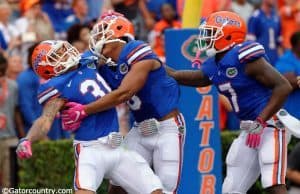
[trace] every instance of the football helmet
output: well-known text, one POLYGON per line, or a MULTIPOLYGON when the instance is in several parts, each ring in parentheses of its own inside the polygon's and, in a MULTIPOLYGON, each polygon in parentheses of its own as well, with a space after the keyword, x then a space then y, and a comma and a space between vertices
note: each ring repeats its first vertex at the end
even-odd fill
POLYGON ((121 38, 128 38, 129 40, 133 40, 134 38, 134 28, 132 23, 124 17, 121 15, 115 14, 111 14, 113 15, 108 15, 102 18, 98 23, 94 25, 93 29, 91 30, 90 37, 89 45, 90 49, 95 55, 100 56, 103 48, 104 44, 115 42, 126 42, 121 38))
POLYGON ((47 40, 42 42, 36 46, 32 54, 32 65, 35 72, 41 77, 45 79, 49 79, 54 76, 57 76, 65 72, 72 67, 77 65, 79 62, 80 54, 76 48, 66 41, 47 40))
POLYGON ((244 42, 246 35, 247 30, 246 25, 243 19, 237 14, 232 12, 226 11, 220 11, 211 14, 199 27, 199 34, 197 44, 200 51, 206 51, 207 56, 213 56, 217 53, 225 51, 231 48, 235 45, 244 42))

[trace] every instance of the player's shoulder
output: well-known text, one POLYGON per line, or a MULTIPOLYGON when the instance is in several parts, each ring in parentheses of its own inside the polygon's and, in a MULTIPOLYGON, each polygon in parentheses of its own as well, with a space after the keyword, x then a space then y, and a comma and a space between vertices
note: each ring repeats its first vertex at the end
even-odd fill
POLYGON ((73 72, 70 72, 63 74, 59 76, 53 77, 51 79, 47 80, 40 84, 38 91, 39 99, 40 99, 41 94, 48 94, 52 95, 54 94, 58 94, 62 93, 65 87, 69 84, 70 78, 70 77, 74 75, 73 72))
POLYGON ((214 74, 215 70, 216 72, 216 66, 217 68, 215 57, 212 57, 208 58, 203 62, 201 66, 201 70, 206 76, 210 76, 210 75, 214 74))
POLYGON ((139 40, 131 40, 133 41, 129 41, 125 46, 123 50, 127 56, 128 57, 143 51, 144 50, 151 50, 151 48, 149 44, 143 41, 139 40))
POLYGON ((244 42, 233 47, 234 48, 230 50, 230 55, 237 56, 237 57, 240 62, 244 62, 252 58, 258 58, 265 54, 265 50, 263 46, 259 43, 255 41, 246 41, 244 42))
POLYGON ((60 93, 60 89, 63 85, 55 78, 59 78, 60 77, 55 77, 48 80, 41 84, 40 85, 38 91, 38 100, 41 105, 50 99, 59 96, 61 92, 60 93))
POLYGON ((128 42, 123 49, 122 53, 121 54, 121 58, 126 61, 127 64, 132 64, 144 58, 155 58, 156 56, 151 48, 151 46, 145 42, 140 40, 133 40, 129 42, 128 42))

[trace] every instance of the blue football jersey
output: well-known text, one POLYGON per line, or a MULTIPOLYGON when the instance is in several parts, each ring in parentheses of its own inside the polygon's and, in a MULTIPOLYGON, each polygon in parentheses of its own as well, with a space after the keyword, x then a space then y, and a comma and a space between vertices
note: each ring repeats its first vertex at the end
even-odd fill
POLYGON ((272 91, 254 79, 245 74, 245 65, 250 62, 254 61, 262 57, 266 58, 268 60, 264 49, 262 45, 256 42, 248 41, 241 44, 237 45, 227 52, 222 59, 216 62, 215 57, 210 58, 202 64, 201 68, 203 72, 211 81, 217 87, 219 92, 227 97, 230 101, 232 106, 238 117, 242 120, 253 120, 257 118, 268 102, 270 98, 272 91))
MULTIPOLYGON (((146 119, 153 118, 159 119, 166 115, 174 109, 178 108, 179 96, 179 87, 176 81, 172 78, 168 76, 162 64, 161 67, 153 71, 149 74, 146 82, 142 89, 132 97, 128 104, 133 114, 136 121, 140 122, 146 119)), ((109 84, 115 90, 121 83, 123 79, 130 70, 131 66, 140 61, 150 59, 159 60, 156 54, 152 50, 149 45, 141 41, 137 41, 133 40, 135 41, 131 41, 124 46, 121 52, 118 60, 116 66, 110 66, 104 65, 99 68, 99 72, 109 84)))
MULTIPOLYGON (((92 56, 90 57, 81 59, 77 70, 70 71, 59 76, 51 78, 45 83, 40 86, 39 91, 38 99, 41 104, 45 104, 49 100, 56 97, 62 98, 68 101, 72 101, 77 102, 83 104, 87 104, 96 100, 111 91, 110 87, 98 73, 92 56)), ((108 110, 91 115, 84 119, 81 124, 79 129, 75 133, 75 139, 84 141, 93 140, 105 136, 114 131, 118 131, 118 121, 116 111, 114 108, 108 110)))
POLYGON ((264 46, 266 53, 270 60, 270 64, 274 66, 278 59, 278 53, 277 48, 279 44, 280 46, 281 40, 281 28, 280 19, 274 10, 273 12, 272 10, 271 16, 266 16, 262 10, 256 10, 250 18, 248 24, 248 31, 249 35, 255 36, 255 40, 264 46))

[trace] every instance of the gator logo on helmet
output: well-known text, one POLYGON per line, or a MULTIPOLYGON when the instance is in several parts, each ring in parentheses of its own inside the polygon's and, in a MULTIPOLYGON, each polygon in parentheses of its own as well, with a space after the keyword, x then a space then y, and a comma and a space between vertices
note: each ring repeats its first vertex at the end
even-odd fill
POLYGON ((241 27, 241 23, 239 21, 226 17, 218 16, 217 15, 215 19, 216 23, 223 24, 226 22, 227 22, 227 25, 238 26, 236 27, 241 27))
MULTIPOLYGON (((193 61, 196 55, 198 49, 197 44, 197 40, 198 36, 196 35, 191 35, 188 39, 184 41, 181 47, 181 51, 183 56, 190 61, 193 61)), ((201 62, 205 60, 207 57, 205 53, 206 52, 202 52, 200 56, 200 58, 201 62)))
POLYGON ((42 59, 47 53, 47 51, 43 50, 41 50, 36 57, 33 62, 33 66, 35 70, 42 61, 42 59))

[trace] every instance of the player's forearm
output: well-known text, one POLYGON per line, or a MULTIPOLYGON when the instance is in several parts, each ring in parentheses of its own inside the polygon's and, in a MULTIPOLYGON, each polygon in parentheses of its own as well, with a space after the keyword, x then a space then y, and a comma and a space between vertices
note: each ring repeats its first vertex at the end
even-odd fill
POLYGON ((29 141, 36 141, 46 136, 50 129, 54 120, 56 115, 63 106, 65 102, 63 99, 59 98, 54 98, 50 100, 44 105, 43 110, 42 116, 39 117, 33 124, 28 133, 26 137, 29 141))
POLYGON ((33 142, 41 139, 45 137, 49 131, 51 127, 52 123, 49 119, 42 117, 40 117, 34 122, 28 133, 26 137, 29 141, 33 142))
POLYGON ((273 90, 272 95, 267 105, 261 113, 260 116, 264 122, 265 121, 266 121, 272 117, 283 105, 290 92, 292 91, 292 88, 290 84, 286 81, 276 86, 275 87, 273 90))
POLYGON ((174 71, 170 74, 168 74, 172 77, 181 85, 196 87, 202 87, 207 86, 211 84, 209 80, 205 77, 201 71, 186 70, 183 70, 179 71, 174 71))
POLYGON ((286 175, 287 179, 288 179, 294 183, 299 184, 300 186, 300 172, 295 170, 287 169, 287 171, 286 175))
POLYGON ((88 115, 103 111, 107 110, 108 109, 113 108, 118 105, 129 100, 134 95, 129 91, 121 90, 117 89, 95 101, 89 104, 85 105, 84 111, 85 109, 85 111, 88 115))

